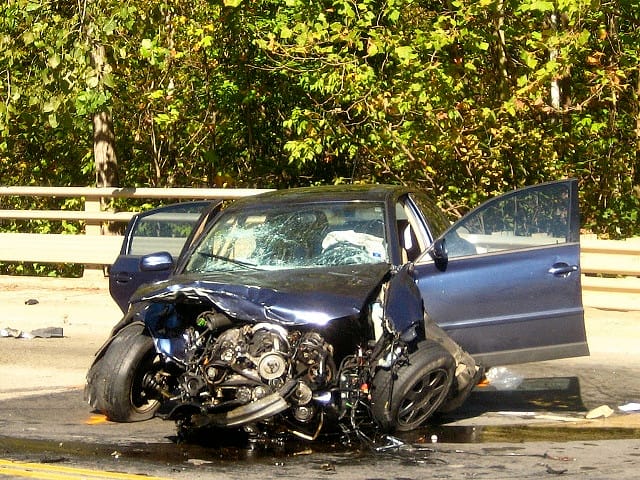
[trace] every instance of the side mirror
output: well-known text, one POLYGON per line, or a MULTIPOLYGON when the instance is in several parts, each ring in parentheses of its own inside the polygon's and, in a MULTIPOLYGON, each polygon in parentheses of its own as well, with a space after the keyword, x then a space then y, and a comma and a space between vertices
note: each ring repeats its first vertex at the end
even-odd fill
POLYGON ((445 271, 447 267, 448 261, 448 251, 446 246, 446 242, 445 238, 440 238, 433 243, 429 249, 428 252, 431 257, 434 261, 437 268, 441 271, 445 271))
POLYGON ((172 255, 168 252, 158 252, 143 256, 140 261, 140 271, 165 271, 173 269, 174 265, 174 261, 172 255))

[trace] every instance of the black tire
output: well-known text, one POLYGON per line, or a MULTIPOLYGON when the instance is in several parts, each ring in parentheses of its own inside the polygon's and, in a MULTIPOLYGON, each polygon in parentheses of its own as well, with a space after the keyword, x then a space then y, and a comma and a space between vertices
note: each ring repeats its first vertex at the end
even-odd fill
POLYGON ((153 417, 160 405, 160 400, 153 391, 144 388, 143 382, 146 374, 157 368, 158 355, 155 351, 152 338, 145 334, 143 325, 131 325, 118 332, 102 357, 95 362, 89 372, 87 390, 90 403, 98 410, 105 414, 109 420, 117 422, 134 422, 147 420, 153 417))
POLYGON ((102 402, 104 398, 104 374, 102 373, 103 363, 103 357, 101 356, 94 361, 87 374, 86 380, 87 380, 84 391, 84 398, 95 411, 103 412, 104 408, 102 402))
POLYGON ((419 344, 417 350, 409 355, 408 362, 390 370, 382 369, 377 372, 372 382, 371 402, 372 406, 372 415, 382 430, 388 432, 413 430, 423 424, 438 408, 447 397, 455 372, 455 362, 453 358, 446 350, 436 343, 426 341, 419 344))

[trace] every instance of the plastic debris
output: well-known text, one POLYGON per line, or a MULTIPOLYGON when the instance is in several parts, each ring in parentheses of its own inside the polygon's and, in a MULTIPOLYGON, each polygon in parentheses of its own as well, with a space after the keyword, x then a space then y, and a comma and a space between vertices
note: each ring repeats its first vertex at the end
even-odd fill
POLYGON ((32 330, 30 333, 33 337, 38 338, 63 338, 63 328, 59 327, 48 327, 32 330))
POLYGON ((63 328, 59 327, 49 327, 37 329, 28 332, 17 329, 8 327, 0 329, 0 337, 10 337, 26 339, 41 338, 63 338, 63 328))
POLYGON ((0 329, 0 337, 10 337, 21 338, 21 337, 23 333, 21 330, 13 329, 8 327, 6 328, 0 329))
POLYGON ((586 415, 586 419, 606 418, 612 415, 615 412, 607 405, 603 405, 589 411, 586 415))
POLYGON ((513 390, 518 388, 521 384, 523 380, 523 377, 515 373, 504 367, 496 367, 490 369, 486 372, 485 376, 491 386, 492 386, 498 390, 513 390))
POLYGON ((624 412, 631 412, 640 411, 640 403, 633 403, 633 402, 618 407, 618 409, 624 412))

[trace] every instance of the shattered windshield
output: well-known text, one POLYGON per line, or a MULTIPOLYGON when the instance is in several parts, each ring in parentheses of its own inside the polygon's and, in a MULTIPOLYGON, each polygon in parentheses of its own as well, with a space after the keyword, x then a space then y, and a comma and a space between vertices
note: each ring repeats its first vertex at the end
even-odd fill
POLYGON ((186 265, 186 272, 208 273, 217 271, 235 269, 283 269, 337 265, 364 264, 387 262, 388 256, 384 225, 383 204, 372 202, 326 202, 321 204, 294 204, 260 211, 250 210, 224 212, 201 241, 186 265))

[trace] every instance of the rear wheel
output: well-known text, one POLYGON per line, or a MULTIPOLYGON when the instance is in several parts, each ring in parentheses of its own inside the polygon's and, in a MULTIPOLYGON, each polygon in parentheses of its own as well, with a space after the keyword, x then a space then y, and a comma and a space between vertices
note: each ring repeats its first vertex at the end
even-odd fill
POLYGON ((409 355, 407 363, 388 370, 381 370, 376 373, 372 383, 372 413, 376 421, 382 429, 389 432, 396 431, 410 431, 422 425, 438 408, 446 398, 452 383, 455 369, 455 362, 452 356, 438 344, 426 341, 419 344, 417 350, 409 355))
POLYGON ((157 370, 159 363, 159 358, 154 348, 153 339, 144 333, 144 327, 140 325, 131 325, 118 332, 101 359, 96 362, 90 371, 88 378, 92 404, 106 415, 109 420, 120 422, 133 422, 146 420, 152 418, 160 405, 160 400, 155 392, 145 386, 145 378, 157 370))

